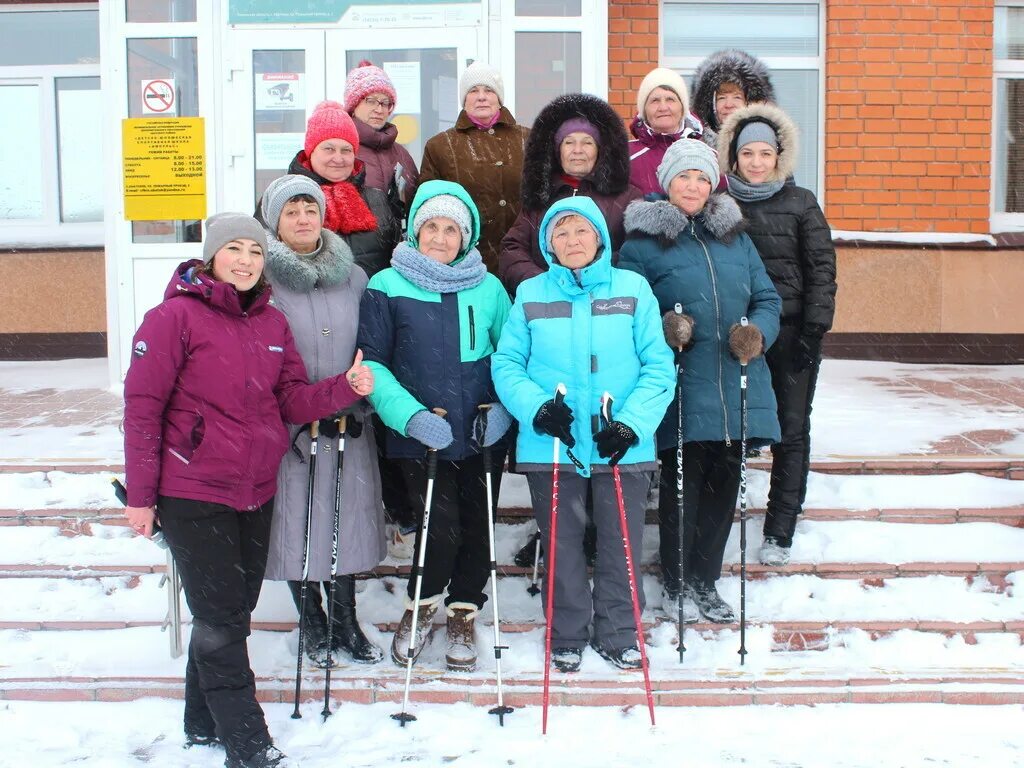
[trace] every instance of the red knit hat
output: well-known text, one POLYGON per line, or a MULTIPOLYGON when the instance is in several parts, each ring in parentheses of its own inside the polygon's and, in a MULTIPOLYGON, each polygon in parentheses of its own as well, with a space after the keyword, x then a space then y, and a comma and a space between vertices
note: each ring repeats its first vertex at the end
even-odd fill
POLYGON ((397 96, 393 83, 385 71, 366 60, 362 60, 359 65, 348 73, 344 94, 344 108, 350 114, 366 96, 375 93, 384 93, 389 97, 393 104, 397 104, 397 96))
POLYGON ((358 133, 353 121, 349 115, 338 102, 329 100, 319 103, 308 120, 304 146, 307 157, 311 156, 314 149, 322 142, 331 139, 341 139, 351 144, 354 152, 358 154, 359 146, 358 133))

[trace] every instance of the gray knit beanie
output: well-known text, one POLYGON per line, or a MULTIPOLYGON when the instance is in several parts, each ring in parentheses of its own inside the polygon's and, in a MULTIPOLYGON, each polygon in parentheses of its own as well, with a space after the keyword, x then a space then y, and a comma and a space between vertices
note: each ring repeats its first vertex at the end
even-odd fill
POLYGON ((459 80, 460 105, 465 103, 466 96, 471 89, 478 85, 486 86, 496 93, 500 104, 504 104, 504 88, 503 79, 499 71, 495 67, 483 62, 475 61, 465 69, 459 80))
POLYGON ((682 138, 670 145, 657 169, 657 176, 659 183, 667 195, 670 183, 679 174, 688 170, 697 170, 708 176, 712 190, 717 188, 720 177, 717 154, 713 149, 699 139, 682 138))
POLYGON ((462 243, 460 247, 460 253, 464 252, 471 241, 473 222, 472 214, 464 202, 454 195, 448 194, 441 194, 430 198, 420 205, 415 215, 412 228, 417 246, 420 229, 427 221, 436 217, 447 217, 456 222, 462 234, 462 243))
POLYGON ((210 264, 218 251, 231 241, 244 238, 255 241, 262 249, 265 256, 268 249, 266 234, 262 225, 254 218, 247 214, 231 212, 217 213, 206 220, 206 230, 203 251, 203 258, 205 263, 210 264))
POLYGON ((281 214, 285 205, 293 198, 300 195, 308 195, 316 201, 320 211, 321 224, 324 217, 326 204, 324 194, 320 186, 311 179, 302 175, 290 174, 275 179, 267 188, 263 194, 261 205, 261 213, 268 229, 276 235, 281 214))
POLYGON ((777 150, 779 146, 778 137, 772 126, 765 122, 759 121, 753 121, 747 123, 740 132, 736 140, 735 148, 737 152, 743 147, 750 143, 759 142, 763 142, 768 144, 777 150))

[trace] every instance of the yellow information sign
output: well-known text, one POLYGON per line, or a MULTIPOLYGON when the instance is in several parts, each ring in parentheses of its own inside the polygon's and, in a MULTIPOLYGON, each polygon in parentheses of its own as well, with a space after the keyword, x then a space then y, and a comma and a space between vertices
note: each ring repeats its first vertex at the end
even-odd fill
POLYGON ((206 164, 204 132, 204 118, 197 117, 181 118, 158 117, 154 118, 129 118, 122 121, 122 136, 125 218, 132 221, 205 219, 206 215, 206 164))

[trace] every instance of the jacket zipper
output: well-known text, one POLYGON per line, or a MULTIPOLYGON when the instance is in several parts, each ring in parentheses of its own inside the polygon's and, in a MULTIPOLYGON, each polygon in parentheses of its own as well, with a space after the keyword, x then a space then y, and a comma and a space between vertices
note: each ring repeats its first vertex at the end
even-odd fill
POLYGON ((475 350, 475 335, 476 337, 475 326, 474 309, 472 305, 469 305, 468 309, 470 342, 470 350, 475 350))
POLYGON ((722 343, 721 328, 721 315, 717 285, 716 275, 709 252, 705 244, 696 233, 694 224, 691 220, 691 234, 698 243, 702 246, 711 278, 716 316, 716 334, 719 346, 718 363, 718 387, 723 413, 725 432, 725 442, 727 447, 731 446, 728 417, 728 411, 723 386, 723 375, 721 348, 722 343))

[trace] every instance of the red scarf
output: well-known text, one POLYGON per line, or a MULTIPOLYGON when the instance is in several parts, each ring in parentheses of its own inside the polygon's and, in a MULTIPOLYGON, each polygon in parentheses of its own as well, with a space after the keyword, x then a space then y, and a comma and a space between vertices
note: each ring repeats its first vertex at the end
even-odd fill
MULTIPOLYGON (((377 219, 351 179, 337 182, 321 184, 321 188, 325 196, 326 204, 324 227, 341 235, 346 235, 358 232, 375 231, 378 226, 377 219)), ((362 162, 357 160, 353 170, 353 176, 361 171, 362 162)), ((300 161, 303 166, 312 170, 307 158, 302 157, 300 161)))

